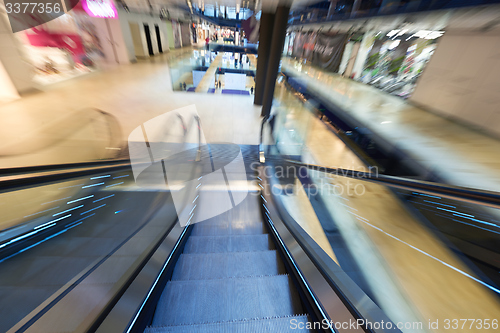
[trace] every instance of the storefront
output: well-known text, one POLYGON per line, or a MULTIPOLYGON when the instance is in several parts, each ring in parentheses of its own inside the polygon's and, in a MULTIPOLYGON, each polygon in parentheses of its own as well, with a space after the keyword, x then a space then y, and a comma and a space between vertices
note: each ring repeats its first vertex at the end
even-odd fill
POLYGON ((337 73, 376 87, 387 92, 407 99, 415 89, 417 80, 434 52, 439 38, 443 35, 444 31, 424 30, 412 31, 396 29, 391 31, 381 32, 368 31, 363 33, 333 33, 317 31, 299 32, 290 32, 287 36, 283 53, 321 68, 327 71, 337 73))
POLYGON ((208 25, 204 23, 201 23, 196 25, 197 42, 201 44, 205 43, 206 39, 209 38, 209 40, 211 39, 209 27, 208 25))
POLYGON ((33 79, 36 84, 44 85, 61 81, 88 73, 97 70, 102 66, 107 64, 128 62, 127 58, 120 49, 123 45, 123 38, 117 22, 110 23, 105 20, 117 21, 118 16, 112 1, 97 2, 93 0, 84 0, 67 14, 33 28, 16 33, 16 37, 22 44, 25 57, 34 70, 35 74, 33 79))
POLYGON ((444 32, 440 31, 421 30, 414 33, 409 33, 403 30, 393 30, 386 33, 379 33, 376 37, 369 53, 359 80, 367 84, 369 84, 389 93, 405 98, 409 97, 415 88, 417 79, 421 74, 432 55, 436 47, 438 38, 442 36, 444 32))
POLYGON ((181 48, 182 46, 181 28, 181 24, 178 22, 174 20, 171 21, 173 31, 174 43, 175 48, 181 48))

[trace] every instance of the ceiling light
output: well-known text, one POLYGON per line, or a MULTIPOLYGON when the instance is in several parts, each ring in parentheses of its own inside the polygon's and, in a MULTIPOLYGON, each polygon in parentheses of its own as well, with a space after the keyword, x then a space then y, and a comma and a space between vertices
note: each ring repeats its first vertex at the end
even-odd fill
POLYGON ((444 33, 444 31, 437 31, 425 30, 421 30, 409 37, 416 37, 426 39, 435 39, 441 37, 444 33))
POLYGON ((394 49, 400 44, 401 40, 393 40, 395 41, 391 42, 388 48, 389 50, 393 50, 394 49))
POLYGON ((396 34, 396 37, 400 36, 404 34, 408 31, 408 29, 404 29, 402 30, 396 34))
POLYGON ((397 30, 393 30, 389 32, 386 36, 389 37, 391 37, 397 34, 400 30, 398 28, 397 30))
POLYGON ((426 39, 435 39, 441 37, 444 33, 444 31, 432 31, 427 37, 426 39))

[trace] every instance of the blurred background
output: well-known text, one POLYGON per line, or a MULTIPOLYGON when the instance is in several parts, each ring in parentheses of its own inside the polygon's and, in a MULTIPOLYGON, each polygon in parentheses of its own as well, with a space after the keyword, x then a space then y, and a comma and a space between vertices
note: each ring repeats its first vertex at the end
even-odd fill
POLYGON ((472 332, 497 331, 500 311, 500 68, 500 5, 499 1, 307 0, 120 0, 42 1, 44 12, 16 10, 16 1, 0 0, 0 327, 2 332, 193 332, 294 331, 290 319, 300 323, 364 321, 357 329, 333 327, 304 328, 303 332, 472 332), (375 327, 366 322, 392 324, 375 327))

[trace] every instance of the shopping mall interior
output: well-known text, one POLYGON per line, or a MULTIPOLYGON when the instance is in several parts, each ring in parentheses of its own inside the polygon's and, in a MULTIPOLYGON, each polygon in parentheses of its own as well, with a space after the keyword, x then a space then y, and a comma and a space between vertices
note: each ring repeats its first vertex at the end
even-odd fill
POLYGON ((377 333, 498 332, 500 328, 500 179, 500 1, 406 0, 46 0, 28 4, 17 0, 0 0, 0 332, 194 333, 203 332, 360 332, 377 333))

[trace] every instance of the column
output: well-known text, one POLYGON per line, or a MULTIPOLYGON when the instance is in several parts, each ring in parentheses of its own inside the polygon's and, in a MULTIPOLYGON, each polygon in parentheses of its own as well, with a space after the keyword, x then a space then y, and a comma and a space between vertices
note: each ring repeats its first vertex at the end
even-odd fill
POLYGON ((254 104, 260 106, 263 102, 264 91, 265 85, 265 78, 266 76, 271 46, 271 42, 274 23, 275 15, 274 13, 268 13, 262 12, 261 16, 259 34, 259 43, 257 63, 255 83, 255 87, 254 104))
POLYGON ((353 18, 354 18, 359 10, 362 0, 355 0, 351 11, 350 17, 353 18))
POLYGON ((330 18, 335 15, 335 11, 337 4, 338 0, 330 0, 330 4, 328 12, 327 17, 330 18))
POLYGON ((266 117, 270 114, 278 71, 285 39, 290 7, 278 6, 275 16, 271 45, 271 48, 269 56, 269 60, 266 73, 264 93, 261 115, 266 117))
POLYGON ((166 21, 167 29, 167 37, 168 45, 169 49, 175 49, 174 35, 173 31, 172 22, 168 20, 166 21))
POLYGON ((6 12, 0 12, 0 38, 1 42, 0 51, 0 94, 3 101, 10 101, 19 98, 19 93, 27 92, 35 88, 32 81, 32 70, 31 65, 24 61, 21 44, 15 37, 10 26, 6 12))

